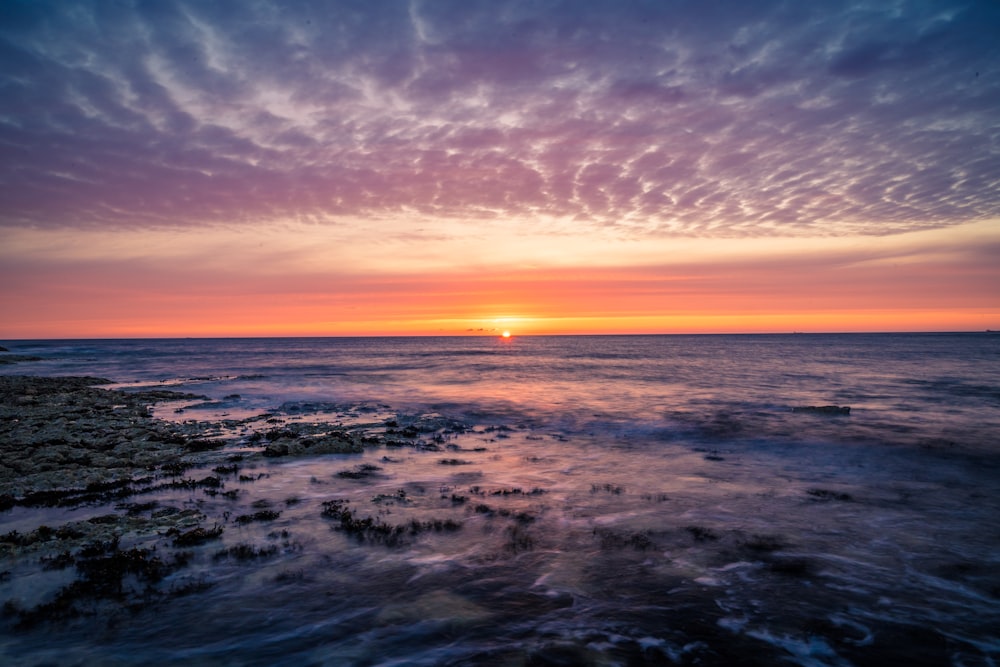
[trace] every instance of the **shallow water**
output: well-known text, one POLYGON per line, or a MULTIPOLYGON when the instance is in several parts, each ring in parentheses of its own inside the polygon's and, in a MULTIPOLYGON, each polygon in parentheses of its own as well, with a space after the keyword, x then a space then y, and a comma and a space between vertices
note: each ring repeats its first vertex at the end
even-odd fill
MULTIPOLYGON (((288 422, 318 420, 347 423, 434 412, 466 422, 469 431, 422 434, 423 447, 377 448, 355 455, 249 460, 224 480, 234 499, 197 490, 162 490, 134 500, 197 511, 226 527, 222 538, 191 549, 191 564, 168 577, 161 589, 201 583, 205 590, 159 599, 131 611, 103 612, 50 629, 7 632, 0 640, 0 656, 12 664, 318 664, 323 665, 616 664, 989 665, 1000 659, 1000 380, 1000 338, 965 335, 620 337, 484 339, 358 339, 5 343, 13 352, 50 358, 3 372, 100 375, 133 386, 169 386, 207 395, 210 399, 162 406, 159 415, 171 419, 238 419, 268 410, 288 422), (347 500, 358 518, 372 516, 389 525, 452 520, 459 528, 407 530, 392 539, 346 533, 321 511, 330 500, 347 500), (797 405, 850 405, 848 417, 792 412, 797 405), (236 522, 266 505, 281 515, 270 521, 236 522), (264 555, 242 559, 224 554, 242 544, 264 555)), ((44 600, 68 576, 26 558, 0 586, 1 599, 44 600)), ((13 510, 0 515, 0 531, 80 520, 114 511, 113 505, 62 510, 13 510)), ((170 549, 161 536, 146 535, 133 543, 170 549)))

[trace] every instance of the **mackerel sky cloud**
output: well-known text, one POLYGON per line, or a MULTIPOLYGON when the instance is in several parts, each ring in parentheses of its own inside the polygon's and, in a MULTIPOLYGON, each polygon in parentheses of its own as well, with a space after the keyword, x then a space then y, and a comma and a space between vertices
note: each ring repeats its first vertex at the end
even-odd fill
POLYGON ((981 0, 937 2, 658 2, 489 2, 426 0, 371 2, 188 2, 165 0, 153 2, 5 2, 0 9, 0 223, 20 249, 35 247, 40 276, 60 261, 44 242, 77 232, 82 243, 96 243, 99 234, 192 233, 192 247, 238 233, 263 234, 265 229, 317 230, 316 246, 328 249, 350 244, 377 264, 376 249, 429 248, 431 243, 488 243, 504 231, 532 244, 524 262, 574 264, 563 243, 665 243, 671 239, 872 238, 978 225, 988 231, 1000 216, 1000 4, 981 0))

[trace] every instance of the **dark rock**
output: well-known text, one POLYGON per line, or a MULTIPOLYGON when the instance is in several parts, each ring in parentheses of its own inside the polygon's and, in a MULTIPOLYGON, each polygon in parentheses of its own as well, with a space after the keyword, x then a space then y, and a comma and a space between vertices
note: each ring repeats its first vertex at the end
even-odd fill
POLYGON ((448 459, 440 459, 438 464, 445 465, 450 465, 454 466, 461 465, 468 465, 472 463, 471 461, 461 459, 453 458, 448 459))
POLYGON ((42 358, 37 356, 23 355, 5 355, 0 357, 0 365, 12 364, 21 362, 38 361, 42 360, 42 358))
POLYGON ((192 452, 198 452, 209 451, 219 449, 225 446, 225 442, 220 440, 216 440, 200 438, 193 438, 188 440, 184 444, 185 449, 192 452))
POLYGON ((40 377, 17 375, 10 376, 0 376, 0 393, 4 394, 17 391, 21 393, 48 394, 60 393, 88 388, 95 385, 112 384, 112 380, 88 376, 40 377))
POLYGON ((211 540, 219 538, 222 534, 224 529, 220 526, 216 526, 211 529, 206 529, 200 526, 184 532, 174 531, 168 531, 168 535, 174 536, 173 542, 174 546, 194 546, 199 545, 211 540))
POLYGON ((289 453, 289 448, 287 444, 279 444, 275 445, 269 445, 262 451, 262 455, 266 457, 278 457, 287 456, 289 453))
POLYGON ((850 494, 837 492, 825 489, 810 489, 806 491, 813 499, 823 501, 836 500, 838 501, 849 502, 853 500, 853 498, 850 494))
POLYGON ((798 413, 805 413, 823 415, 849 415, 851 408, 846 406, 825 405, 827 406, 803 406, 793 407, 793 412, 798 413))
POLYGON ((688 531, 697 542, 717 541, 720 538, 714 532, 707 528, 695 525, 685 527, 685 530, 688 531))
POLYGON ((189 438, 184 435, 185 427, 155 419, 149 413, 149 405, 155 401, 150 394, 103 389, 94 386, 110 383, 109 379, 92 377, 58 377, 0 376, 0 494, 29 500, 31 505, 46 500, 34 492, 62 490, 62 499, 51 496, 42 504, 77 504, 121 498, 134 492, 127 480, 137 472, 151 470, 176 459, 189 438), (61 489, 66 479, 72 479, 83 488, 61 489))

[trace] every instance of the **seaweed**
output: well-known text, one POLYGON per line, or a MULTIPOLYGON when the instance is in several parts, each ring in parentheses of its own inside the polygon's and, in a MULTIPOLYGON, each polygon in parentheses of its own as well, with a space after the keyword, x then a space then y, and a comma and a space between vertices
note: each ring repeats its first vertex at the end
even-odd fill
POLYGON ((358 518, 348 506, 348 500, 332 500, 323 503, 322 516, 337 521, 341 530, 357 538, 392 546, 401 545, 403 533, 414 535, 425 532, 451 532, 459 530, 462 526, 461 522, 450 519, 433 519, 424 521, 412 520, 408 524, 396 525, 387 523, 375 517, 358 518))
POLYGON ((793 413, 803 413, 830 416, 846 416, 850 414, 851 408, 847 406, 826 405, 824 406, 800 406, 792 408, 793 413))
POLYGON ((719 536, 708 528, 695 525, 685 527, 685 530, 691 534, 694 539, 698 542, 715 541, 719 539, 719 536))
MULTIPOLYGON (((549 493, 546 489, 535 487, 525 493, 520 487, 516 487, 493 489, 484 489, 477 485, 469 488, 468 492, 474 495, 483 496, 489 495, 494 496, 525 495, 535 496, 549 493)), ((596 492, 596 485, 592 487, 592 492, 596 492)))
POLYGON ((186 478, 165 483, 143 490, 146 491, 152 491, 164 489, 191 489, 200 488, 217 489, 225 486, 219 477, 211 476, 207 476, 199 479, 186 478))
POLYGON ((337 477, 348 479, 364 479, 372 476, 382 468, 371 464, 362 464, 357 466, 352 470, 343 470, 336 473, 337 477))
POLYGON ((201 526, 182 532, 175 528, 167 531, 167 535, 174 537, 173 546, 196 546, 220 537, 224 531, 223 527, 217 525, 208 530, 201 526))
POLYGON ((44 570, 63 570, 74 564, 75 560, 69 550, 66 550, 53 556, 41 556, 40 561, 44 570))
POLYGON ((150 501, 143 503, 121 503, 116 505, 116 509, 125 510, 130 517, 147 511, 151 511, 158 507, 158 501, 150 501))
POLYGON ((605 528, 595 528, 593 534, 600 539, 602 549, 606 550, 631 548, 640 551, 645 551, 657 547, 652 540, 650 531, 625 533, 611 529, 605 528))
POLYGON ((374 504, 391 503, 401 503, 405 504, 410 502, 404 489, 399 489, 393 494, 378 494, 371 499, 374 504))
POLYGON ((456 521, 452 519, 431 519, 433 520, 421 521, 413 520, 407 525, 411 534, 416 534, 429 531, 440 532, 451 532, 459 530, 462 526, 461 522, 456 521))
POLYGON ((743 542, 741 546, 748 551, 759 553, 768 553, 785 548, 785 544, 781 537, 772 535, 766 535, 754 534, 747 540, 743 542))
POLYGON ((846 493, 837 492, 825 489, 814 488, 806 491, 807 494, 812 497, 812 499, 820 501, 828 501, 833 500, 847 502, 853 501, 853 498, 850 494, 846 493))
POLYGON ((253 522, 272 521, 278 519, 282 513, 280 512, 272 510, 261 510, 249 515, 240 515, 235 519, 235 523, 239 525, 245 525, 253 522))
POLYGON ((116 537, 106 542, 95 542, 85 546, 73 557, 68 551, 42 562, 45 569, 64 569, 70 565, 75 565, 79 578, 59 590, 51 600, 29 609, 20 608, 16 603, 7 601, 5 611, 18 617, 17 625, 22 628, 32 627, 44 622, 65 620, 85 614, 98 603, 107 601, 126 606, 148 601, 155 592, 154 586, 168 574, 187 564, 187 554, 177 554, 172 561, 165 561, 157 555, 155 548, 133 548, 126 550, 120 549, 119 539, 116 537))
POLYGON ((15 504, 27 507, 70 507, 90 503, 97 503, 102 504, 134 495, 140 491, 136 488, 151 484, 153 480, 150 476, 136 479, 128 478, 107 482, 97 482, 91 483, 82 488, 70 488, 36 491, 27 493, 21 499, 15 499, 15 504))
POLYGON ((269 545, 265 547, 256 547, 250 544, 241 543, 237 545, 221 550, 213 555, 213 560, 217 561, 229 558, 242 561, 246 561, 272 557, 278 553, 278 547, 275 545, 269 545))
POLYGON ((399 539, 405 529, 401 526, 396 526, 385 523, 380 519, 369 516, 362 519, 356 517, 352 510, 348 508, 348 501, 342 500, 323 501, 321 516, 337 521, 341 530, 353 536, 375 542, 381 542, 391 546, 399 543, 399 539))
POLYGON ((308 581, 309 577, 305 571, 301 570, 292 570, 290 571, 283 571, 274 576, 273 581, 280 584, 291 583, 296 583, 308 581))
POLYGON ((193 463, 179 460, 165 462, 160 466, 160 470, 166 475, 171 476, 181 476, 194 465, 193 463))
POLYGON ((516 554, 533 550, 535 545, 535 541, 532 535, 520 524, 515 524, 506 528, 505 533, 507 540, 504 546, 505 551, 516 554))
POLYGON ((85 534, 71 525, 60 526, 60 528, 54 529, 46 525, 42 525, 28 533, 20 533, 16 529, 0 536, 0 543, 4 543, 19 546, 28 546, 40 542, 45 542, 53 539, 62 540, 69 540, 81 537, 85 534))

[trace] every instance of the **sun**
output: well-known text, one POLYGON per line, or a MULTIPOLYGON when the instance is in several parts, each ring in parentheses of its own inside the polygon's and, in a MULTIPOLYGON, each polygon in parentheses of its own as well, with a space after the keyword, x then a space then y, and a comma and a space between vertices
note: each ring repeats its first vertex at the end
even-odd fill
POLYGON ((506 330, 502 332, 501 336, 505 339, 509 339, 511 336, 511 332, 506 330))

